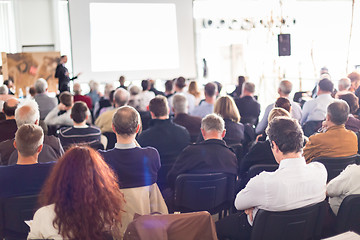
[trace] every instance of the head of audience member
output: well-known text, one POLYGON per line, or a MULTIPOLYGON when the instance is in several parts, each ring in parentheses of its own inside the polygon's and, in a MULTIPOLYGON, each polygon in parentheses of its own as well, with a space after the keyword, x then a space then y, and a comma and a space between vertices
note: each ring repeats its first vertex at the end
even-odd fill
POLYGON ((104 93, 104 97, 108 99, 110 99, 110 96, 109 98, 111 91, 113 91, 115 89, 112 83, 107 83, 105 84, 104 93))
POLYGON ((276 107, 272 109, 269 113, 268 118, 268 122, 271 122, 275 117, 279 117, 282 116, 291 118, 291 117, 290 113, 286 110, 282 108, 276 107))
POLYGON ((204 140, 213 139, 218 139, 222 140, 226 134, 225 125, 224 121, 222 117, 214 113, 206 115, 202 120, 201 123, 201 132, 204 139, 204 140))
POLYGON ((42 128, 37 125, 33 124, 24 124, 18 129, 15 135, 14 147, 17 149, 18 155, 18 159, 17 164, 25 165, 28 164, 35 164, 38 160, 38 156, 41 151, 43 146, 44 136, 42 128))
POLYGON ((90 80, 89 84, 90 90, 90 92, 93 92, 98 93, 99 91, 99 83, 93 80, 90 80))
POLYGON ((350 91, 355 92, 355 91, 360 85, 360 73, 356 71, 353 71, 355 72, 351 72, 347 77, 351 80, 351 86, 350 91))
POLYGON ((217 87, 216 96, 217 98, 221 92, 223 86, 220 82, 216 81, 214 81, 214 83, 217 87))
POLYGON ((273 154, 275 158, 278 163, 284 159, 293 158, 300 158, 302 155, 302 150, 304 139, 303 131, 297 120, 287 117, 276 117, 271 121, 270 121, 268 126, 266 130, 266 134, 268 135, 270 142, 273 154))
POLYGON ((14 81, 11 79, 7 79, 9 80, 6 80, 2 83, 8 87, 8 89, 9 89, 13 88, 14 84, 14 81))
POLYGON ((85 126, 86 124, 86 122, 89 116, 88 115, 88 109, 87 104, 81 101, 78 101, 77 103, 76 101, 71 109, 71 115, 70 115, 74 123, 74 126, 85 126))
POLYGON ((356 114, 359 108, 359 101, 357 96, 353 93, 347 93, 349 94, 345 94, 339 95, 339 99, 346 101, 349 106, 351 115, 352 114, 356 114))
POLYGON ((178 92, 182 92, 186 85, 186 81, 184 77, 180 77, 176 79, 175 82, 175 91, 178 92))
POLYGON ((320 75, 324 74, 328 74, 329 72, 327 67, 325 66, 321 68, 320 71, 320 75))
POLYGON ((40 115, 38 105, 35 100, 25 100, 27 101, 22 102, 15 111, 15 120, 18 128, 25 124, 32 124, 39 125, 40 115))
POLYGON ((2 85, 1 87, 0 85, 0 95, 8 95, 8 87, 6 85, 2 85))
POLYGON ((70 110, 73 105, 73 97, 70 92, 66 91, 65 91, 61 93, 59 97, 60 104, 64 105, 64 110, 70 110))
POLYGON ((242 92, 242 96, 254 96, 255 88, 255 84, 250 82, 246 82, 241 86, 243 87, 242 92))
POLYGON ((68 60, 67 55, 62 55, 60 58, 60 64, 66 64, 68 60))
POLYGON ((29 89, 29 93, 31 97, 35 97, 36 93, 36 90, 34 86, 31 86, 29 89))
POLYGON ((320 80, 318 84, 319 87, 317 95, 320 96, 318 95, 327 94, 331 94, 334 88, 334 85, 331 80, 330 80, 326 78, 325 78, 321 80, 320 80))
POLYGON ((150 101, 149 105, 149 109, 151 116, 152 119, 158 119, 162 120, 170 118, 169 117, 169 110, 167 98, 163 96, 160 96, 158 95, 150 101))
POLYGON ((323 125, 326 129, 332 126, 338 126, 346 123, 348 119, 350 111, 349 105, 348 105, 346 101, 342 100, 336 100, 328 106, 327 111, 325 122, 323 125))
POLYGON ((42 78, 40 78, 35 82, 34 86, 37 94, 41 94, 46 92, 48 89, 48 85, 46 80, 42 78))
POLYGON ((194 96, 194 97, 199 98, 201 93, 200 94, 199 88, 197 82, 198 81, 192 81, 189 83, 188 92, 194 96))
POLYGON ((11 99, 6 100, 3 105, 3 111, 5 115, 7 120, 16 118, 15 117, 15 111, 19 103, 19 101, 18 100, 14 98, 9 98, 11 99))
POLYGON ((123 88, 117 88, 119 89, 115 90, 114 95, 113 103, 115 107, 116 108, 127 105, 129 101, 130 95, 130 93, 126 90, 123 88))
POLYGON ((120 86, 124 86, 125 82, 125 77, 124 76, 120 76, 119 79, 120 86))
POLYGON ((130 96, 130 97, 128 105, 134 107, 136 109, 138 109, 140 104, 139 98, 137 98, 139 93, 141 92, 141 90, 138 86, 134 85, 133 85, 129 88, 130 96))
POLYGON ((187 99, 184 95, 180 94, 175 94, 172 100, 173 102, 173 111, 175 115, 175 116, 179 114, 187 114, 188 112, 188 104, 187 99))
POLYGON ((150 89, 150 85, 149 80, 142 80, 141 84, 143 91, 146 91, 150 89))
POLYGON ((174 81, 172 80, 167 80, 165 83, 165 94, 168 95, 174 93, 174 81))
POLYGON ((208 103, 213 104, 215 103, 217 91, 217 85, 214 83, 210 82, 206 84, 204 88, 205 101, 208 103))
POLYGON ((115 113, 112 120, 112 128, 117 137, 117 141, 118 143, 127 144, 133 143, 135 140, 136 135, 138 134, 141 128, 141 119, 139 113, 133 107, 129 106, 123 106, 118 109, 115 113))
POLYGON ((228 119, 234 122, 238 123, 240 120, 240 115, 237 107, 234 101, 231 97, 227 96, 223 96, 219 98, 218 98, 214 106, 214 113, 218 114, 219 115, 224 119, 228 119))
POLYGON ((78 83, 74 83, 73 88, 74 95, 81 95, 82 89, 81 90, 81 85, 78 83))
POLYGON ((40 206, 54 205, 55 216, 53 224, 59 230, 59 234, 65 239, 91 239, 98 240, 105 239, 104 232, 111 232, 116 239, 119 237, 121 222, 121 218, 124 207, 124 196, 119 188, 116 175, 106 163, 98 152, 91 148, 86 146, 74 146, 67 150, 65 154, 59 159, 53 168, 42 189, 40 196, 40 206))
POLYGON ((351 85, 351 80, 348 78, 341 78, 338 83, 338 90, 341 91, 348 91, 350 89, 351 85))
POLYGON ((278 91, 278 95, 279 93, 280 97, 284 97, 288 98, 290 93, 291 93, 292 89, 293 86, 291 82, 287 80, 282 80, 279 85, 278 91))
POLYGON ((291 112, 291 104, 288 98, 280 97, 276 100, 275 105, 275 107, 282 108, 289 112, 291 112))

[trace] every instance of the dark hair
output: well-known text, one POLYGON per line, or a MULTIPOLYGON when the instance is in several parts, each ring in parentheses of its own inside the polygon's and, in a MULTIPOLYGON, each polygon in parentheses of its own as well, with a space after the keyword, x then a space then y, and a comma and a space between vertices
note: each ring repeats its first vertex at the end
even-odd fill
POLYGON ((68 107, 72 106, 73 101, 73 97, 70 92, 66 91, 65 91, 61 93, 59 97, 60 103, 61 103, 68 107))
POLYGON ((139 113, 133 107, 129 106, 121 106, 115 113, 112 120, 112 123, 114 127, 117 134, 122 135, 128 135, 128 136, 136 133, 137 128, 140 123, 141 126, 141 119, 139 113))
POLYGON ((215 95, 217 91, 217 85, 215 83, 209 82, 211 83, 207 83, 204 88, 204 91, 207 96, 211 97, 215 96, 215 95))
POLYGON ((40 195, 40 202, 41 206, 46 206, 51 204, 55 204, 55 218, 52 224, 57 227, 61 236, 65 239, 76 240, 74 239, 93 240, 100 240, 104 239, 104 232, 111 230, 115 233, 120 231, 121 215, 124 205, 124 197, 119 188, 116 176, 112 170, 104 161, 99 153, 90 147, 84 146, 74 146, 69 149, 56 163, 44 185, 40 195))
POLYGON ((244 76, 238 76, 238 86, 241 87, 242 87, 243 84, 246 80, 244 76))
POLYGON ((325 78, 321 80, 320 79, 319 85, 318 83, 320 89, 327 92, 332 92, 334 87, 334 84, 329 79, 325 78))
POLYGON ((186 81, 184 77, 180 77, 176 79, 175 84, 178 88, 183 89, 186 85, 186 81))
POLYGON ((349 93, 347 94, 339 95, 339 99, 346 101, 350 108, 350 113, 352 114, 356 114, 356 113, 359 108, 359 101, 357 96, 353 93, 349 93))
POLYGON ((275 107, 277 107, 282 108, 286 110, 290 113, 291 108, 291 104, 289 100, 288 99, 283 97, 279 97, 276 101, 275 103, 275 107))
POLYGON ((141 84, 143 91, 147 90, 149 86, 149 81, 147 80, 142 80, 141 84))
POLYGON ((149 106, 149 110, 157 117, 165 116, 168 115, 169 111, 168 104, 166 97, 158 95, 150 101, 149 106))
POLYGON ((345 124, 348 118, 348 117, 350 110, 349 106, 346 101, 342 100, 336 100, 328 106, 327 110, 327 114, 331 122, 337 125, 345 124))
POLYGON ((292 153, 297 153, 301 151, 303 146, 304 138, 302 129, 297 120, 291 118, 285 117, 275 117, 267 126, 266 133, 269 137, 271 144, 273 140, 279 148, 279 149, 283 154, 292 153))
POLYGON ((165 90, 168 91, 172 91, 173 89, 174 82, 171 80, 167 80, 165 83, 165 90))
POLYGON ((109 95, 109 99, 111 103, 114 101, 114 96, 115 90, 112 90, 109 95))
POLYGON ((77 101, 79 102, 75 102, 71 110, 71 116, 74 122, 77 123, 81 123, 86 120, 88 108, 86 104, 87 103, 85 103, 81 101, 77 101))
POLYGON ((3 105, 3 112, 4 112, 6 116, 13 116, 15 115, 15 111, 17 107, 18 104, 15 105, 10 107, 11 106, 9 106, 7 101, 5 101, 3 105))
POLYGON ((33 96, 36 94, 36 90, 35 87, 30 87, 29 90, 30 95, 33 96))

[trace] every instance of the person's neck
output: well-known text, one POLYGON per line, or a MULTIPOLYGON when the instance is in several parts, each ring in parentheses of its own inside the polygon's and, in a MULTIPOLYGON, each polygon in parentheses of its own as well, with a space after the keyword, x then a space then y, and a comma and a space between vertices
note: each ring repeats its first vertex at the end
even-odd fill
POLYGON ((215 96, 211 97, 207 96, 205 96, 205 102, 206 102, 210 104, 214 104, 216 99, 215 96))
POLYGON ((5 115, 6 119, 6 120, 10 120, 15 119, 15 116, 9 116, 5 115))
POLYGON ((296 153, 291 152, 293 153, 281 154, 283 155, 279 158, 281 158, 278 162, 280 163, 282 160, 287 159, 296 158, 300 158, 302 157, 302 153, 301 151, 296 153))
POLYGON ((319 96, 322 95, 326 95, 326 94, 330 95, 331 93, 331 92, 319 90, 317 95, 319 96))
POLYGON ((285 98, 289 98, 289 94, 285 94, 281 92, 280 91, 279 96, 285 98))
POLYGON ((253 97, 253 93, 245 92, 242 94, 242 97, 244 97, 248 96, 253 97))
POLYGON ((73 120, 74 126, 81 127, 86 125, 86 120, 84 120, 84 121, 80 123, 77 123, 74 121, 73 120))
POLYGON ((174 115, 175 117, 181 114, 189 114, 186 112, 174 112, 174 115))
POLYGON ((116 134, 117 143, 122 144, 130 144, 134 142, 135 142, 135 140, 136 134, 130 135, 131 136, 126 135, 122 135, 116 134))
POLYGON ((169 118, 168 114, 167 116, 161 116, 153 118, 153 119, 164 120, 169 119, 169 118))
POLYGON ((18 157, 17 164, 20 165, 29 165, 38 163, 38 154, 36 154, 32 156, 25 157, 23 156, 18 152, 18 157))

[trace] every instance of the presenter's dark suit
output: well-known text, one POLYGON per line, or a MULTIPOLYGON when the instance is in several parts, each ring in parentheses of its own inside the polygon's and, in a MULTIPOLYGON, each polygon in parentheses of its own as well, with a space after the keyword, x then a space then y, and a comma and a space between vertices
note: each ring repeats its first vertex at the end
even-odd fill
POLYGON ((73 80, 77 78, 78 77, 74 77, 70 79, 68 75, 67 77, 68 70, 63 64, 59 64, 56 69, 55 76, 55 78, 59 78, 58 79, 59 86, 58 84, 59 90, 60 92, 69 91, 70 91, 70 87, 69 84, 70 80, 73 80))
POLYGON ((168 174, 168 178, 169 186, 173 188, 178 175, 188 173, 219 173, 217 172, 225 173, 234 174, 234 177, 237 173, 237 159, 235 153, 230 150, 223 140, 215 139, 208 139, 208 140, 198 143, 190 145, 183 150, 176 160, 172 168, 168 174))

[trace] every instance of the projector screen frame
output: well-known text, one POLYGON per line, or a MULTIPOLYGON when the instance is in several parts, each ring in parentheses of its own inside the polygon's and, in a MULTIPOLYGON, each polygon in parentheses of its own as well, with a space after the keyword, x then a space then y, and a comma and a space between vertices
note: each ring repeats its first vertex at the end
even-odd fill
POLYGON ((83 72, 79 78, 78 82, 87 82, 91 79, 101 82, 109 82, 116 81, 120 75, 124 75, 130 81, 150 78, 157 79, 171 79, 180 76, 184 76, 187 78, 197 78, 197 70, 195 57, 194 20, 193 22, 192 0, 133 0, 107 0, 106 2, 99 0, 83 0, 79 1, 69 1, 69 11, 71 40, 73 67, 74 73, 83 72), (91 67, 90 17, 90 3, 170 3, 175 4, 176 10, 179 57, 179 68, 174 69, 125 71, 103 72, 92 72, 91 67))

